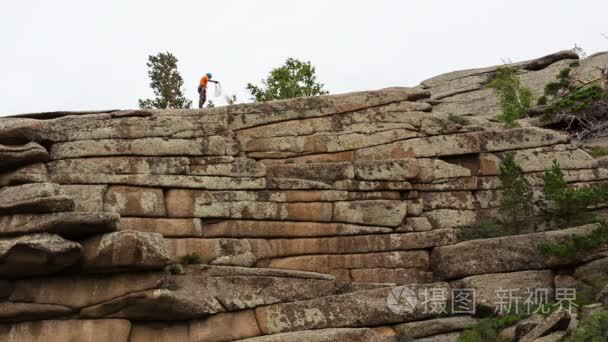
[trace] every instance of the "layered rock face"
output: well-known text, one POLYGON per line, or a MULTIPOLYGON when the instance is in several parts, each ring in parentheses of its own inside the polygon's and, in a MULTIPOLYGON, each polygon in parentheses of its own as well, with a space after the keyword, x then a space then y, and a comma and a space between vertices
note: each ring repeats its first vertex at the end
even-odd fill
MULTIPOLYGON (((432 290, 450 294, 453 287, 477 288, 484 306, 491 306, 493 291, 506 283, 555 290, 555 275, 582 269, 571 278, 584 283, 585 270, 602 261, 602 250, 589 251, 577 261, 552 260, 537 249, 539 243, 592 232, 589 227, 460 243, 459 228, 496 214, 501 194, 497 165, 506 153, 513 153, 532 185, 542 188, 542 172, 556 159, 566 169, 567 182, 578 186, 607 180, 608 172, 560 132, 531 127, 504 130, 454 124, 432 104, 431 92, 417 88, 392 88, 375 91, 195 110, 149 110, 31 115, 0 119, 0 282, 0 339, 8 341, 336 341, 396 341, 404 336, 427 341, 454 341, 461 330, 477 323, 475 318, 465 315, 437 318, 441 313, 424 310, 422 294, 432 290), (409 312, 394 312, 389 298, 406 283, 419 298, 409 312), (201 264, 179 266, 188 259, 201 264)), ((434 304, 446 306, 451 298, 441 298, 434 304)))

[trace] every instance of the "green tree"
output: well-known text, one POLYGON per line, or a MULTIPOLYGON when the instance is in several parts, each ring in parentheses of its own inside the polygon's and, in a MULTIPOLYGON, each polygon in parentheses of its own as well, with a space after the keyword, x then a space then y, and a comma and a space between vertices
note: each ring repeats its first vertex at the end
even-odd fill
POLYGON ((552 167, 544 172, 544 194, 547 204, 547 208, 553 219, 558 224, 586 223, 595 220, 595 215, 588 210, 588 207, 597 205, 608 201, 608 184, 604 183, 586 187, 577 188, 568 186, 565 176, 558 162, 554 159, 552 167))
POLYGON ((529 88, 522 85, 515 71, 512 68, 504 67, 496 70, 495 78, 487 85, 492 88, 498 98, 502 113, 498 116, 498 120, 504 124, 506 128, 510 128, 518 126, 516 120, 520 119, 527 109, 531 107, 533 96, 529 88))
POLYGON ((182 91, 183 84, 183 80, 177 69, 177 58, 169 52, 149 56, 147 65, 149 69, 148 74, 151 80, 150 86, 153 90, 156 98, 152 99, 139 100, 139 106, 143 109, 150 109, 154 108, 159 109, 186 108, 190 108, 193 102, 185 98, 182 91))
POLYGON ((252 100, 257 102, 277 100, 298 97, 320 95, 329 93, 323 89, 324 85, 316 81, 315 69, 310 62, 305 62, 292 58, 288 58, 284 65, 272 70, 266 79, 261 81, 263 86, 258 86, 248 82, 246 87, 252 95, 252 100))
POLYGON ((517 231, 524 227, 528 226, 531 222, 530 218, 533 213, 532 202, 532 192, 530 184, 523 175, 522 171, 518 164, 516 163, 512 154, 507 154, 501 161, 499 169, 500 170, 499 177, 503 187, 500 209, 503 220, 509 227, 517 231))

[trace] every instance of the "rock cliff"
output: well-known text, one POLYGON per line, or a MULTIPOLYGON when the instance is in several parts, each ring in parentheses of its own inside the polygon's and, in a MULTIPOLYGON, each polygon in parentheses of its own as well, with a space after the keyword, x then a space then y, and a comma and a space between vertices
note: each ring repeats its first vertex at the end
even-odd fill
MULTIPOLYGON (((455 341, 461 330, 477 323, 475 316, 442 314, 426 310, 421 295, 431 290, 451 294, 451 288, 476 288, 479 307, 490 307, 499 288, 547 289, 552 297, 562 282, 584 287, 588 276, 606 275, 606 249, 592 249, 567 262, 541 254, 538 244, 591 233, 593 226, 461 242, 460 229, 495 215, 502 195, 497 166, 506 153, 512 153, 531 184, 541 190, 543 172, 556 159, 564 169, 569 185, 582 186, 608 180, 608 171, 563 133, 524 124, 519 128, 504 130, 488 120, 497 114, 496 98, 483 86, 495 67, 446 74, 424 81, 420 86, 194 110, 121 110, 101 112, 28 114, 0 119, 0 300, 0 336, 3 341, 397 341, 400 336, 425 341, 455 341), (416 293, 416 303, 407 311, 391 308, 391 296, 405 284, 416 293), (461 126, 447 119, 448 113, 470 114, 476 125, 461 126)), ((564 52, 516 65, 526 83, 536 92, 576 55, 564 52)), ((608 54, 598 54, 580 62, 581 71, 595 72, 589 65, 606 61, 608 54)), ((435 298, 434 305, 449 306, 451 296, 435 298)), ((550 329, 534 328, 537 337, 550 334, 550 329)))

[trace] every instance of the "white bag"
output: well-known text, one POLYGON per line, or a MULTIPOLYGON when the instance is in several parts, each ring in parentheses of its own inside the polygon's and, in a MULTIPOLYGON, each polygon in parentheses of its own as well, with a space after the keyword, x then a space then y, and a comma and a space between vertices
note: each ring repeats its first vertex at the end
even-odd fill
POLYGON ((215 86, 215 88, 214 97, 218 97, 222 95, 222 88, 220 83, 216 83, 215 86))

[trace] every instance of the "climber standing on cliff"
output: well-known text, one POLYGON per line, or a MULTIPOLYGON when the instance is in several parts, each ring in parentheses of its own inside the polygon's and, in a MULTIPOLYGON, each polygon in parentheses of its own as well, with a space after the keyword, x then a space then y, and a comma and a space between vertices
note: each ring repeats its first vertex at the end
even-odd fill
POLYGON ((220 84, 219 83, 218 81, 211 80, 212 76, 212 74, 210 73, 206 73, 200 80, 198 89, 199 95, 199 109, 204 107, 203 106, 206 101, 207 87, 208 82, 212 82, 216 84, 220 84))

